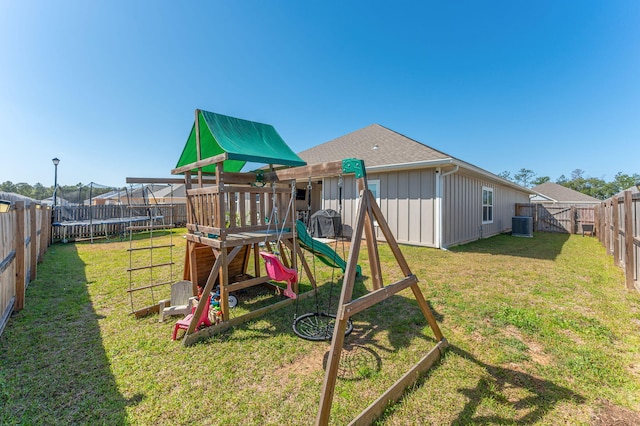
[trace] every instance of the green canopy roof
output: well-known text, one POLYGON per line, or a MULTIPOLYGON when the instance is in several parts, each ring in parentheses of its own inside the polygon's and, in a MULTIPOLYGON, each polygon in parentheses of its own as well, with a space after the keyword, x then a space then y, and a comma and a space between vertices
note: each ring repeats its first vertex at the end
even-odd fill
MULTIPOLYGON (((307 163, 293 152, 276 131, 273 126, 200 110, 198 114, 201 146, 201 160, 225 153, 228 159, 224 161, 223 170, 229 172, 239 172, 247 162, 292 166, 301 166, 307 163)), ((195 122, 176 167, 178 168, 198 161, 195 122)), ((203 166, 203 173, 215 173, 215 165, 203 166)))

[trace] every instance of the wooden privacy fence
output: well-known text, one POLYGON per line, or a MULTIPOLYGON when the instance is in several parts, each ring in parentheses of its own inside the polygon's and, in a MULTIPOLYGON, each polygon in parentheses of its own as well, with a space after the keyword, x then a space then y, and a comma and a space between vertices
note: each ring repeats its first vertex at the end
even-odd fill
POLYGON ((32 203, 26 207, 24 201, 16 201, 9 208, 7 212, 0 212, 0 334, 1 334, 12 312, 21 310, 24 306, 25 300, 25 291, 29 282, 35 279, 37 274, 37 265, 41 260, 48 247, 51 216, 51 209, 32 203))
POLYGON ((580 206, 569 204, 541 204, 537 203, 527 204, 516 203, 516 216, 526 216, 533 217, 534 231, 579 234, 586 232, 593 232, 595 221, 595 208, 593 205, 585 206, 580 206))
POLYGON ((599 240, 606 249, 608 254, 613 255, 614 263, 625 269, 626 283, 626 288, 640 290, 639 277, 640 262, 640 193, 633 194, 629 191, 625 191, 623 197, 613 197, 601 203, 596 209, 596 227, 599 240))
POLYGON ((101 205, 79 206, 58 206, 53 213, 53 228, 52 233, 53 241, 89 239, 112 236, 120 236, 124 234, 126 228, 132 221, 139 222, 145 217, 153 217, 153 220, 169 225, 184 225, 187 221, 186 204, 154 204, 150 205, 101 205))

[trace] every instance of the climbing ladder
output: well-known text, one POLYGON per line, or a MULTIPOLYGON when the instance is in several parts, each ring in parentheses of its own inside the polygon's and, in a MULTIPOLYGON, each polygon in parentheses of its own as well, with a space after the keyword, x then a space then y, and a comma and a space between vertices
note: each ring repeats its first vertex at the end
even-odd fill
POLYGON ((148 221, 144 224, 130 224, 126 229, 129 236, 129 266, 127 270, 129 277, 129 287, 127 291, 130 299, 131 313, 139 317, 158 312, 160 300, 166 298, 170 290, 170 285, 174 283, 173 236, 174 218, 173 189, 171 185, 171 196, 169 204, 150 203, 149 194, 153 195, 148 186, 142 188, 144 204, 132 204, 128 205, 130 216, 139 216, 141 211, 145 211, 148 216, 148 221), (169 230, 169 242, 158 242, 159 238, 165 235, 165 230, 169 230), (148 239, 137 238, 144 232, 148 233, 148 239), (169 221, 165 218, 167 211, 169 215, 169 221), (165 213, 162 215, 161 206, 165 213))

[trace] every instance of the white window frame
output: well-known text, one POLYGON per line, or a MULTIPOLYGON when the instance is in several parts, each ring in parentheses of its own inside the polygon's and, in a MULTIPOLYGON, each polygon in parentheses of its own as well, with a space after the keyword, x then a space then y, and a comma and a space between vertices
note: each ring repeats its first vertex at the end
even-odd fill
MULTIPOLYGON (((380 179, 367 179, 367 184, 368 188, 373 194, 377 204, 380 206, 380 179)), ((356 211, 358 210, 360 198, 359 197, 359 191, 357 185, 357 179, 355 185, 356 189, 355 192, 357 196, 355 206, 356 211)), ((377 220, 373 221, 374 226, 378 226, 377 220)))
POLYGON ((494 209, 495 205, 494 200, 494 190, 493 188, 482 186, 482 192, 481 203, 482 207, 481 210, 482 224, 488 224, 493 223, 494 215, 494 209), (485 193, 489 194, 488 201, 489 202, 485 202, 485 193), (485 218, 485 209, 489 209, 487 211, 489 214, 486 220, 485 218))

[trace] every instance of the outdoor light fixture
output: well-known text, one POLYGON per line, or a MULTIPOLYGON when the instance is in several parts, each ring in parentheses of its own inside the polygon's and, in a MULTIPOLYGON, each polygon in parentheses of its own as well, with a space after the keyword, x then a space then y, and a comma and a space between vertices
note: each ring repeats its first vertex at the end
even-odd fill
POLYGON ((60 162, 60 160, 56 157, 55 156, 52 160, 55 169, 54 176, 54 182, 53 203, 53 207, 55 211, 55 209, 57 202, 57 167, 60 162))

